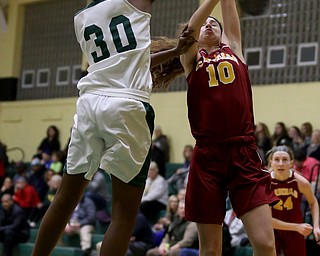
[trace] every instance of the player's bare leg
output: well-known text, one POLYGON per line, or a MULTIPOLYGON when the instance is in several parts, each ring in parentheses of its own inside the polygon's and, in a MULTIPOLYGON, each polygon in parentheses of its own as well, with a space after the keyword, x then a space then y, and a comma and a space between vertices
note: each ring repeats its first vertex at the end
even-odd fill
POLYGON ((55 196, 53 201, 47 211, 41 222, 40 226, 33 251, 32 256, 49 256, 51 252, 54 248, 63 232, 66 225, 73 211, 80 200, 83 194, 84 190, 88 184, 88 180, 84 178, 84 174, 71 175, 64 173, 61 184, 55 196))
POLYGON ((269 205, 265 204, 253 209, 240 217, 244 224, 249 240, 254 252, 254 255, 259 256, 276 256, 275 246, 274 233, 272 223, 272 218, 270 209, 269 205))
POLYGON ((104 237, 101 248, 100 253, 101 256, 111 255, 114 256, 124 256, 126 253, 131 235, 135 225, 137 213, 140 205, 142 195, 144 188, 139 188, 123 182, 114 176, 112 176, 112 220, 104 237))

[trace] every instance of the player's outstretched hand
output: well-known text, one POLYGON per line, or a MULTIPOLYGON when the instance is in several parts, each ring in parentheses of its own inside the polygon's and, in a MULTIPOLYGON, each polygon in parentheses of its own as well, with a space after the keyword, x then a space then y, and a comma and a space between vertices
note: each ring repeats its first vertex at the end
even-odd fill
POLYGON ((178 45, 177 43, 176 50, 179 54, 180 55, 186 52, 193 44, 197 42, 193 35, 193 31, 188 29, 187 25, 186 25, 183 30, 179 38, 178 45))

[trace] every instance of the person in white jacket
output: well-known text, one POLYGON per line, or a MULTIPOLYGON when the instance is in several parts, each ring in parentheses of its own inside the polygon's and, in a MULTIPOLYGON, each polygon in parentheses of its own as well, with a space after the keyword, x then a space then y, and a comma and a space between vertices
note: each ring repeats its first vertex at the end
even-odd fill
POLYGON ((140 206, 140 210, 151 223, 154 219, 156 215, 157 217, 161 210, 165 210, 168 200, 168 186, 167 182, 159 173, 159 169, 156 162, 152 161, 149 166, 148 177, 146 181, 146 185, 143 194, 140 206))
POLYGON ((241 219, 237 218, 237 217, 233 209, 229 209, 226 213, 224 222, 227 224, 231 238, 231 246, 234 248, 240 247, 244 241, 248 241, 248 236, 245 230, 243 223, 242 223, 241 219))

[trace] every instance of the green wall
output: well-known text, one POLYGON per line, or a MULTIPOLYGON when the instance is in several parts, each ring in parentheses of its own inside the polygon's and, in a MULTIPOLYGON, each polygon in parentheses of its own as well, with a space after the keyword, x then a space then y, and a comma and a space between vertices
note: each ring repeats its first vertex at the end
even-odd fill
MULTIPOLYGON (((14 102, 4 102, 0 103, 0 140, 7 144, 8 148, 17 147, 21 147, 26 153, 26 160, 30 160, 42 138, 45 137, 46 130, 49 125, 54 124, 60 129, 62 147, 66 144, 73 121, 73 117, 75 110, 76 98, 66 98, 68 99, 45 100, 14 102)), ((320 107, 319 99, 320 93, 320 83, 311 83, 307 84, 295 84, 264 86, 253 86, 255 120, 265 122, 272 133, 274 125, 278 121, 283 121, 287 126, 296 125, 299 127, 304 122, 309 121, 313 124, 314 128, 320 128, 320 117, 319 113, 320 107)), ((183 146, 189 143, 194 143, 188 124, 186 105, 186 92, 176 92, 172 93, 156 93, 152 95, 151 102, 156 112, 156 123, 162 126, 163 132, 167 134, 170 140, 172 148, 171 156, 172 162, 181 162, 183 146)), ((17 152, 10 152, 9 157, 13 159, 19 159, 21 153, 17 152)))

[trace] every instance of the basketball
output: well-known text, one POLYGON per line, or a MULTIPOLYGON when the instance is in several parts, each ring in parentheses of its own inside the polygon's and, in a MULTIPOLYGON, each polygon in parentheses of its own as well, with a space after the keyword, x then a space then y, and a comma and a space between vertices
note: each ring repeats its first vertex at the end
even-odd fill
POLYGON ((266 12, 269 6, 269 0, 238 0, 239 5, 241 9, 243 12, 253 16, 261 15, 266 12))

